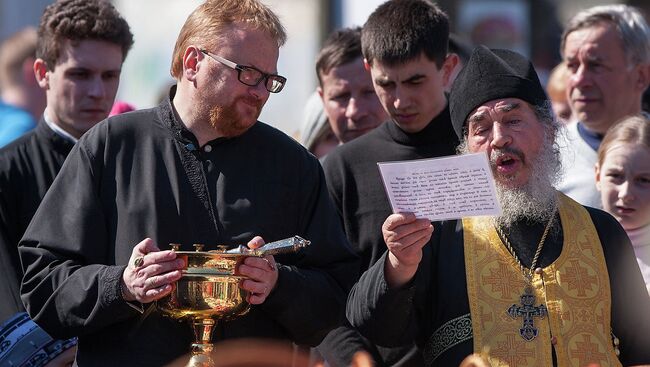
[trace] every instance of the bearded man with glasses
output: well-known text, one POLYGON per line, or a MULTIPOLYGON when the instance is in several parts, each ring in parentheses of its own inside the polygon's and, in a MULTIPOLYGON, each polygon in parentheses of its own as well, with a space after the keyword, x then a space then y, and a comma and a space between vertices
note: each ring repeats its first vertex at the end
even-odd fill
POLYGON ((356 258, 349 248, 337 216, 327 194, 323 173, 318 160, 287 135, 257 120, 270 94, 280 92, 287 80, 276 71, 279 48, 287 37, 276 15, 257 0, 209 0, 190 14, 181 31, 174 50, 171 72, 178 84, 170 89, 169 98, 157 107, 109 118, 80 138, 19 245, 23 264, 28 264, 21 293, 31 317, 51 335, 79 336, 77 363, 81 366, 161 366, 188 352, 193 338, 190 327, 154 312, 143 318, 141 314, 157 300, 170 293, 185 265, 167 245, 180 242, 181 250, 192 251, 194 242, 206 244, 205 250, 215 250, 217 245, 246 244, 253 249, 265 243, 297 235, 313 241, 311 245, 297 254, 247 258, 236 271, 247 278, 239 286, 249 292, 250 312, 241 318, 221 323, 214 333, 213 340, 247 337, 273 338, 304 345, 317 345, 342 315, 348 289, 355 278, 356 258))

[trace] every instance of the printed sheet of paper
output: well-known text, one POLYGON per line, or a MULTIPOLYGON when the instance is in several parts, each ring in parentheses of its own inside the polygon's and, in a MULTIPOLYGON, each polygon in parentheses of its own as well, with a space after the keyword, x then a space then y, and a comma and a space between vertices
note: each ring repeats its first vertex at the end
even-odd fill
POLYGON ((494 180, 486 154, 482 153, 471 154, 430 159, 393 162, 383 162, 377 163, 394 213, 403 212, 414 212, 418 218, 427 218, 433 221, 456 219, 472 216, 497 216, 501 214, 501 208, 496 197, 494 180))

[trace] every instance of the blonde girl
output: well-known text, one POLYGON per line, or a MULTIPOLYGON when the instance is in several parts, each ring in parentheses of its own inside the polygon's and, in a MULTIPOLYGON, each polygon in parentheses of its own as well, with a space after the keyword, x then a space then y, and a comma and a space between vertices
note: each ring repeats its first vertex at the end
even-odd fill
POLYGON ((650 120, 641 114, 624 119, 609 130, 603 140, 598 151, 598 162, 596 166, 596 177, 597 187, 600 192, 603 208, 618 220, 627 233, 631 241, 649 293, 650 293, 650 120))

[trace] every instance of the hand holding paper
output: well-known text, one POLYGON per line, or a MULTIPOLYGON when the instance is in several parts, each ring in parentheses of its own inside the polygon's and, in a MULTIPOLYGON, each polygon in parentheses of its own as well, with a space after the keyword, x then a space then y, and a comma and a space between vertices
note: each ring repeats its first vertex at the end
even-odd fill
POLYGON ((400 213, 390 215, 385 221, 382 227, 382 232, 384 240, 388 248, 389 252, 385 270, 385 277, 387 282, 390 287, 400 286, 407 283, 414 275, 422 258, 422 248, 430 239, 433 232, 433 227, 431 223, 428 219, 417 219, 413 213, 400 213))

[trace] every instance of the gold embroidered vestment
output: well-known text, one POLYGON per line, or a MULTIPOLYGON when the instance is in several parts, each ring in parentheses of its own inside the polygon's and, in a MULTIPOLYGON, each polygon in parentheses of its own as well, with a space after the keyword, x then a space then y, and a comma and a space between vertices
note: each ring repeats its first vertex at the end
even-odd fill
POLYGON ((579 204, 559 192, 559 213, 563 231, 563 247, 559 257, 539 274, 535 273, 532 280, 532 290, 535 297, 534 305, 545 305, 548 313, 545 317, 533 317, 535 327, 538 331, 538 336, 528 342, 520 335, 522 317, 513 318, 507 311, 513 306, 521 304, 521 295, 527 285, 518 265, 497 234, 491 218, 484 217, 463 219, 465 264, 473 332, 474 352, 482 355, 494 366, 552 366, 552 343, 554 343, 558 366, 585 366, 594 362, 602 366, 620 366, 610 339, 611 297, 609 279, 602 248, 595 228, 587 211, 579 204))

